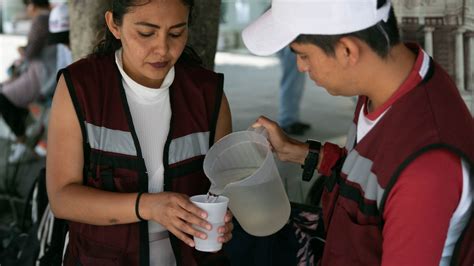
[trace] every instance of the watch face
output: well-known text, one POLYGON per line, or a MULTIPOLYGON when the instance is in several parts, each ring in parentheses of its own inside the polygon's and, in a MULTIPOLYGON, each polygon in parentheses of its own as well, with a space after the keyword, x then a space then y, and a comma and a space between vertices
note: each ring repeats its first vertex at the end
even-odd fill
POLYGON ((321 142, 314 140, 308 140, 305 142, 309 144, 309 147, 310 153, 315 153, 319 154, 321 146, 321 142))

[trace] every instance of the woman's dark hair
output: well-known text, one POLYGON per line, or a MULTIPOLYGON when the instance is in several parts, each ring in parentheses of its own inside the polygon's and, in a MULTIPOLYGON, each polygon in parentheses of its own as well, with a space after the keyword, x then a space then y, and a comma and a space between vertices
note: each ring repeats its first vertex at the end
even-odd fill
POLYGON ((30 3, 38 7, 47 8, 51 7, 50 6, 49 0, 23 0, 23 3, 26 5, 30 4, 30 3))
POLYGON ((328 55, 334 56, 335 52, 335 46, 341 38, 351 36, 358 38, 368 44, 380 57, 385 58, 388 54, 391 47, 400 43, 400 36, 393 8, 391 8, 387 22, 380 21, 380 22, 373 26, 363 30, 351 33, 339 35, 308 35, 302 34, 297 37, 294 42, 299 43, 306 43, 313 44, 319 47, 328 55))
MULTIPOLYGON (((144 5, 150 2, 150 0, 146 1, 140 0, 113 0, 109 11, 111 11, 113 15, 113 20, 116 25, 122 25, 124 15, 128 13, 132 7, 144 5)), ((120 40, 117 40, 107 27, 105 27, 104 37, 102 39, 94 49, 93 55, 97 55, 101 56, 106 55, 113 53, 122 46, 120 40)), ((197 55, 191 47, 186 46, 181 56, 201 64, 201 61, 197 55)), ((188 19, 190 25, 192 21, 192 12, 194 5, 194 0, 181 0, 183 4, 189 8, 189 17, 188 19)))

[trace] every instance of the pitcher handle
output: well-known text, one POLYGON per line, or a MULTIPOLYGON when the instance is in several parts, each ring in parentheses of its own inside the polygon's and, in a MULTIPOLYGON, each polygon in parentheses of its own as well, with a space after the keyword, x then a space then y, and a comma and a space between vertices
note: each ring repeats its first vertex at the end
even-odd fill
POLYGON ((269 136, 268 132, 265 127, 262 126, 254 128, 255 127, 250 126, 247 130, 248 131, 252 131, 256 133, 260 134, 266 138, 267 140, 269 137, 269 136))

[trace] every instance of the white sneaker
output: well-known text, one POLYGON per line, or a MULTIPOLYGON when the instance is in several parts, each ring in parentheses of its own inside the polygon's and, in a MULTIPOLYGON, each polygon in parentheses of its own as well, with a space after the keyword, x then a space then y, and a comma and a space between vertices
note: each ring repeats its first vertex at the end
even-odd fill
POLYGON ((41 157, 45 157, 47 152, 46 143, 45 141, 41 141, 35 146, 34 150, 37 155, 41 157))
POLYGON ((8 162, 11 163, 16 163, 21 159, 25 152, 27 148, 25 144, 21 143, 16 143, 11 146, 12 151, 8 159, 8 162))

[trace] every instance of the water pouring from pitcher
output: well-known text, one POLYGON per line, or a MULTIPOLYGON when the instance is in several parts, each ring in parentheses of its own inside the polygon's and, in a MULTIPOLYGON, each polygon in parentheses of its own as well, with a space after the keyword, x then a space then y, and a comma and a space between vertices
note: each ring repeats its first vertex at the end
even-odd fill
POLYGON ((255 132, 250 130, 233 133, 223 138, 214 145, 207 154, 204 161, 204 171, 212 183, 208 194, 219 195, 226 195, 229 199, 229 207, 245 231, 256 236, 265 236, 275 233, 285 225, 290 215, 290 204, 285 191, 268 142, 263 132, 255 132))

